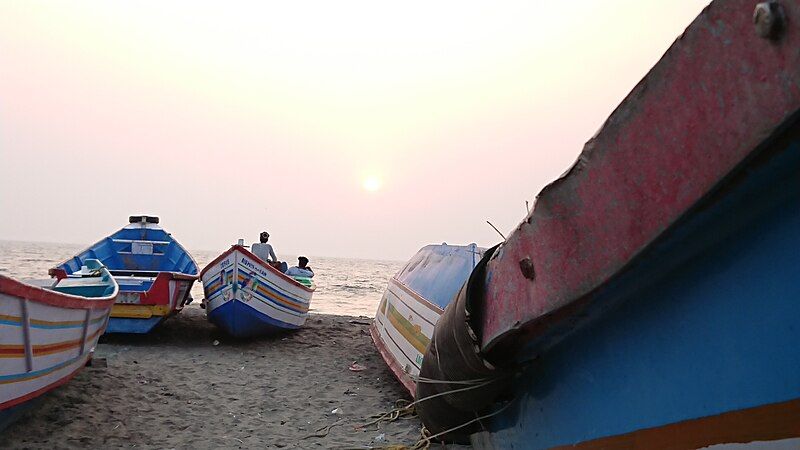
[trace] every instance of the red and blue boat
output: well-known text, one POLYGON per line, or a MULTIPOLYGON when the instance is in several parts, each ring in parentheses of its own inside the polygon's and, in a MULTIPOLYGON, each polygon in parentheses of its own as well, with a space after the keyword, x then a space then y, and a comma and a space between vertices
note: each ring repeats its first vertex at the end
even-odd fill
POLYGON ((187 304, 191 302, 191 286, 198 277, 198 266, 190 254, 167 232, 159 224, 159 218, 151 216, 131 216, 126 226, 50 270, 50 276, 62 279, 80 269, 88 259, 97 259, 108 268, 120 287, 120 293, 112 310, 107 333, 147 333, 167 318, 179 312, 187 304))
POLYGON ((488 252, 438 322, 421 367, 421 376, 437 382, 417 384, 417 411, 431 434, 449 440, 471 441, 475 448, 534 449, 546 448, 595 449, 790 448, 800 447, 800 325, 800 112, 800 2, 716 0, 701 13, 588 142, 573 167, 539 194, 534 208, 504 243, 488 252))
POLYGON ((23 282, 0 274, 0 430, 7 425, 43 394, 67 382, 79 372, 91 358, 99 337, 106 328, 111 310, 118 293, 118 285, 105 267, 97 261, 89 259, 84 266, 69 277, 41 282, 23 282))

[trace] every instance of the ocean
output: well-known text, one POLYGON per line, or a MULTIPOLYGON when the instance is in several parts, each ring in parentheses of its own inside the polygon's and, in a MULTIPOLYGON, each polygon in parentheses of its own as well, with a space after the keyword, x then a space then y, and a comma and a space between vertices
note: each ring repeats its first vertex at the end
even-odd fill
MULTIPOLYGON (((317 313, 374 317, 378 305, 389 278, 403 266, 404 262, 308 256, 310 260, 309 265, 314 269, 317 288, 312 299, 310 312, 317 313)), ((47 272, 51 268, 85 248, 90 244, 82 245, 33 242, 0 241, 0 274, 20 279, 39 279, 48 278, 47 272)), ((215 252, 203 251, 190 251, 200 269, 226 249, 221 249, 215 252)), ((191 290, 194 301, 190 307, 196 307, 203 297, 202 285, 197 281, 191 290)), ((279 254, 278 257, 292 265, 296 264, 296 256, 279 254)))

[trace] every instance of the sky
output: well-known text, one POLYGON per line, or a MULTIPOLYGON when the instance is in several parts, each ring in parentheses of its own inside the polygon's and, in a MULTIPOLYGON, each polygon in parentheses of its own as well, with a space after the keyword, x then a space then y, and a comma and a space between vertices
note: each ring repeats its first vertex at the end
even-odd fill
POLYGON ((0 239, 89 244, 126 225, 129 214, 151 214, 188 249, 222 251, 239 238, 252 242, 266 229, 278 254, 405 260, 428 243, 493 245, 502 240, 486 220, 508 235, 515 228, 541 188, 567 170, 589 138, 709 1, 609 0, 464 2, 460 1, 215 2, 105 1, 0 2, 0 239))

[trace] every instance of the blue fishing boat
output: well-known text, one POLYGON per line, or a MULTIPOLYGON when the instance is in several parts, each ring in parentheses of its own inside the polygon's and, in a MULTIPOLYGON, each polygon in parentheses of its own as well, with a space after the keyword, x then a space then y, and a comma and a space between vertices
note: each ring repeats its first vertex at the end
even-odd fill
POLYGON ((283 332, 301 327, 306 321, 315 285, 310 278, 288 276, 253 254, 241 245, 234 245, 206 266, 200 275, 205 295, 203 302, 209 320, 231 336, 243 338, 283 332))
POLYGON ((97 261, 89 259, 81 269, 62 279, 39 282, 23 282, 0 274, 0 430, 6 426, 38 397, 67 382, 83 368, 91 357, 99 337, 105 331, 111 309, 118 294, 118 285, 105 267, 97 261))
POLYGON ((81 268, 87 259, 97 259, 108 268, 120 286, 120 293, 111 313, 111 317, 106 333, 148 333, 156 326, 191 302, 190 290, 193 283, 198 277, 198 266, 189 253, 168 233, 160 226, 158 217, 148 216, 130 216, 128 225, 50 270, 50 275, 60 279, 68 276, 81 268))
POLYGON ((800 446, 800 325, 800 115, 800 2, 714 0, 693 22, 586 145, 572 169, 542 190, 534 208, 502 245, 488 252, 437 323, 419 374, 431 383, 418 383, 416 409, 428 430, 439 439, 469 441, 478 449, 601 449, 796 448, 800 446))

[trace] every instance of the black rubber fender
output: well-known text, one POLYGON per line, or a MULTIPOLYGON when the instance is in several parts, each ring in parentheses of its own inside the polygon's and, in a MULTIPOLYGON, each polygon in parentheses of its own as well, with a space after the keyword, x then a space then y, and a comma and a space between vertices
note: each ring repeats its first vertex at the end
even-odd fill
MULTIPOLYGON (((481 355, 477 329, 469 319, 477 320, 470 312, 472 301, 479 301, 482 297, 486 265, 497 246, 487 251, 453 301, 449 304, 436 324, 431 342, 424 356, 416 389, 416 410, 422 422, 432 435, 437 434, 466 423, 478 417, 480 412, 491 406, 504 388, 502 381, 509 373, 493 365, 481 355), (425 379, 447 381, 486 380, 482 382, 475 381, 471 384, 457 383, 428 383, 425 379), (462 388, 461 392, 445 394, 425 401, 429 397, 462 388), (472 386, 468 391, 463 389, 472 386)), ((439 439, 450 442, 468 443, 469 435, 480 430, 480 425, 475 423, 443 435, 439 439)))

